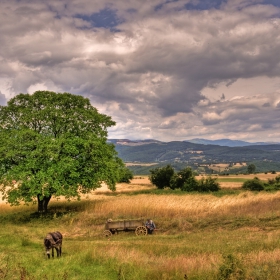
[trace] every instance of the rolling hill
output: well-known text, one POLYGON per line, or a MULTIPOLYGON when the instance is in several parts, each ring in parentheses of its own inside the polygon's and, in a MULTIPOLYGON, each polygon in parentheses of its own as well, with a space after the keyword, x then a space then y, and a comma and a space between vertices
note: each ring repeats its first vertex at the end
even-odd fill
POLYGON ((111 139, 108 141, 114 144, 120 158, 127 163, 134 163, 134 165, 141 165, 149 163, 153 163, 156 165, 173 164, 171 165, 182 166, 204 166, 212 164, 229 163, 227 164, 246 163, 255 163, 259 169, 280 170, 280 144, 267 144, 251 143, 251 145, 241 146, 225 146, 209 144, 200 144, 183 141, 162 142, 155 139, 141 140, 115 139, 111 139))

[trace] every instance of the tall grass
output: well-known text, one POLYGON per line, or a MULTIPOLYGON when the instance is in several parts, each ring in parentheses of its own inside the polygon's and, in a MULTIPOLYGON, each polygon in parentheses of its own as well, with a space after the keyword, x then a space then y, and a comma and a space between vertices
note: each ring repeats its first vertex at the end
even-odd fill
POLYGON ((267 213, 280 213, 280 193, 270 194, 272 193, 259 193, 255 194, 250 192, 243 192, 236 196, 229 196, 217 197, 210 194, 200 194, 180 196, 172 195, 138 195, 133 197, 127 196, 113 197, 104 201, 100 201, 90 204, 84 214, 97 213, 101 213, 104 217, 117 218, 125 217, 129 218, 136 217, 159 217, 163 219, 186 217, 194 217, 198 219, 208 217, 227 216, 225 217, 240 216, 252 216, 256 217, 267 213))

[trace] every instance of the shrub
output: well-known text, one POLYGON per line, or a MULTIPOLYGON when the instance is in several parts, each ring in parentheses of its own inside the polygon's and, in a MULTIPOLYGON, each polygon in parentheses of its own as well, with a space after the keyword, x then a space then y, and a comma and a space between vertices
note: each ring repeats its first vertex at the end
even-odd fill
POLYGON ((224 256, 224 261, 222 265, 220 266, 218 274, 218 280, 245 280, 246 278, 245 270, 244 269, 239 259, 230 254, 226 256, 224 256))
POLYGON ((192 192, 193 191, 198 191, 198 181, 194 178, 196 177, 192 177, 190 178, 184 182, 183 186, 181 188, 182 191, 192 192))
POLYGON ((276 177, 272 179, 268 179, 267 181, 268 181, 265 185, 265 190, 268 191, 273 191, 280 190, 280 175, 276 176, 276 177))
POLYGON ((248 190, 255 191, 259 191, 264 190, 265 186, 264 188, 264 183, 257 177, 253 178, 255 179, 248 180, 243 183, 242 188, 248 190))
POLYGON ((210 176, 206 177, 205 179, 205 177, 201 178, 198 182, 198 187, 197 191, 202 192, 208 192, 219 191, 220 189, 220 185, 217 181, 217 178, 213 178, 210 176))
POLYGON ((120 175, 119 173, 119 178, 118 182, 121 183, 130 183, 130 180, 133 179, 133 173, 129 168, 125 167, 119 170, 120 175))

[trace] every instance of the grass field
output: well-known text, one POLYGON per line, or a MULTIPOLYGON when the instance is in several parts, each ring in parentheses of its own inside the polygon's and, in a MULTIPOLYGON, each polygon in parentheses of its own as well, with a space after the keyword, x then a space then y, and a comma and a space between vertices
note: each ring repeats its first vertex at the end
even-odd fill
MULTIPOLYGON (((280 192, 268 193, 264 192, 256 193, 242 191, 239 187, 245 179, 243 175, 218 177, 223 189, 221 195, 157 191, 144 176, 133 179, 132 184, 118 184, 117 192, 113 193, 104 188, 99 189, 89 196, 83 197, 82 201, 50 201, 50 215, 42 217, 35 214, 36 205, 11 207, 4 203, 0 203, 0 279, 58 279, 142 279, 214 279, 277 279, 280 274, 280 192), (121 232, 109 238, 103 238, 104 223, 109 219, 152 218, 158 227, 154 235, 137 236, 132 232, 121 232), (47 232, 60 230, 64 236, 62 257, 48 260, 44 257, 43 239, 47 232)), ((270 174, 257 174, 263 180, 277 176, 270 174)))

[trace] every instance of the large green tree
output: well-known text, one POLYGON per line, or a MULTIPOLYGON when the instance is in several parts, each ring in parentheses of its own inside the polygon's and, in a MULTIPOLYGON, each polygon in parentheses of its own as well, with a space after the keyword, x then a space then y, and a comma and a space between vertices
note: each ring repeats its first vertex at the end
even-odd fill
POLYGON ((103 182, 113 191, 116 183, 119 179, 119 170, 124 166, 117 154, 113 145, 107 142, 107 128, 116 124, 110 117, 100 113, 90 103, 89 99, 68 93, 58 93, 47 91, 38 91, 33 94, 20 94, 11 99, 6 106, 0 106, 0 184, 3 197, 12 205, 17 205, 21 203, 38 202, 38 212, 46 212, 51 196, 64 196, 68 199, 78 197, 83 193, 87 193, 101 186, 103 182))

